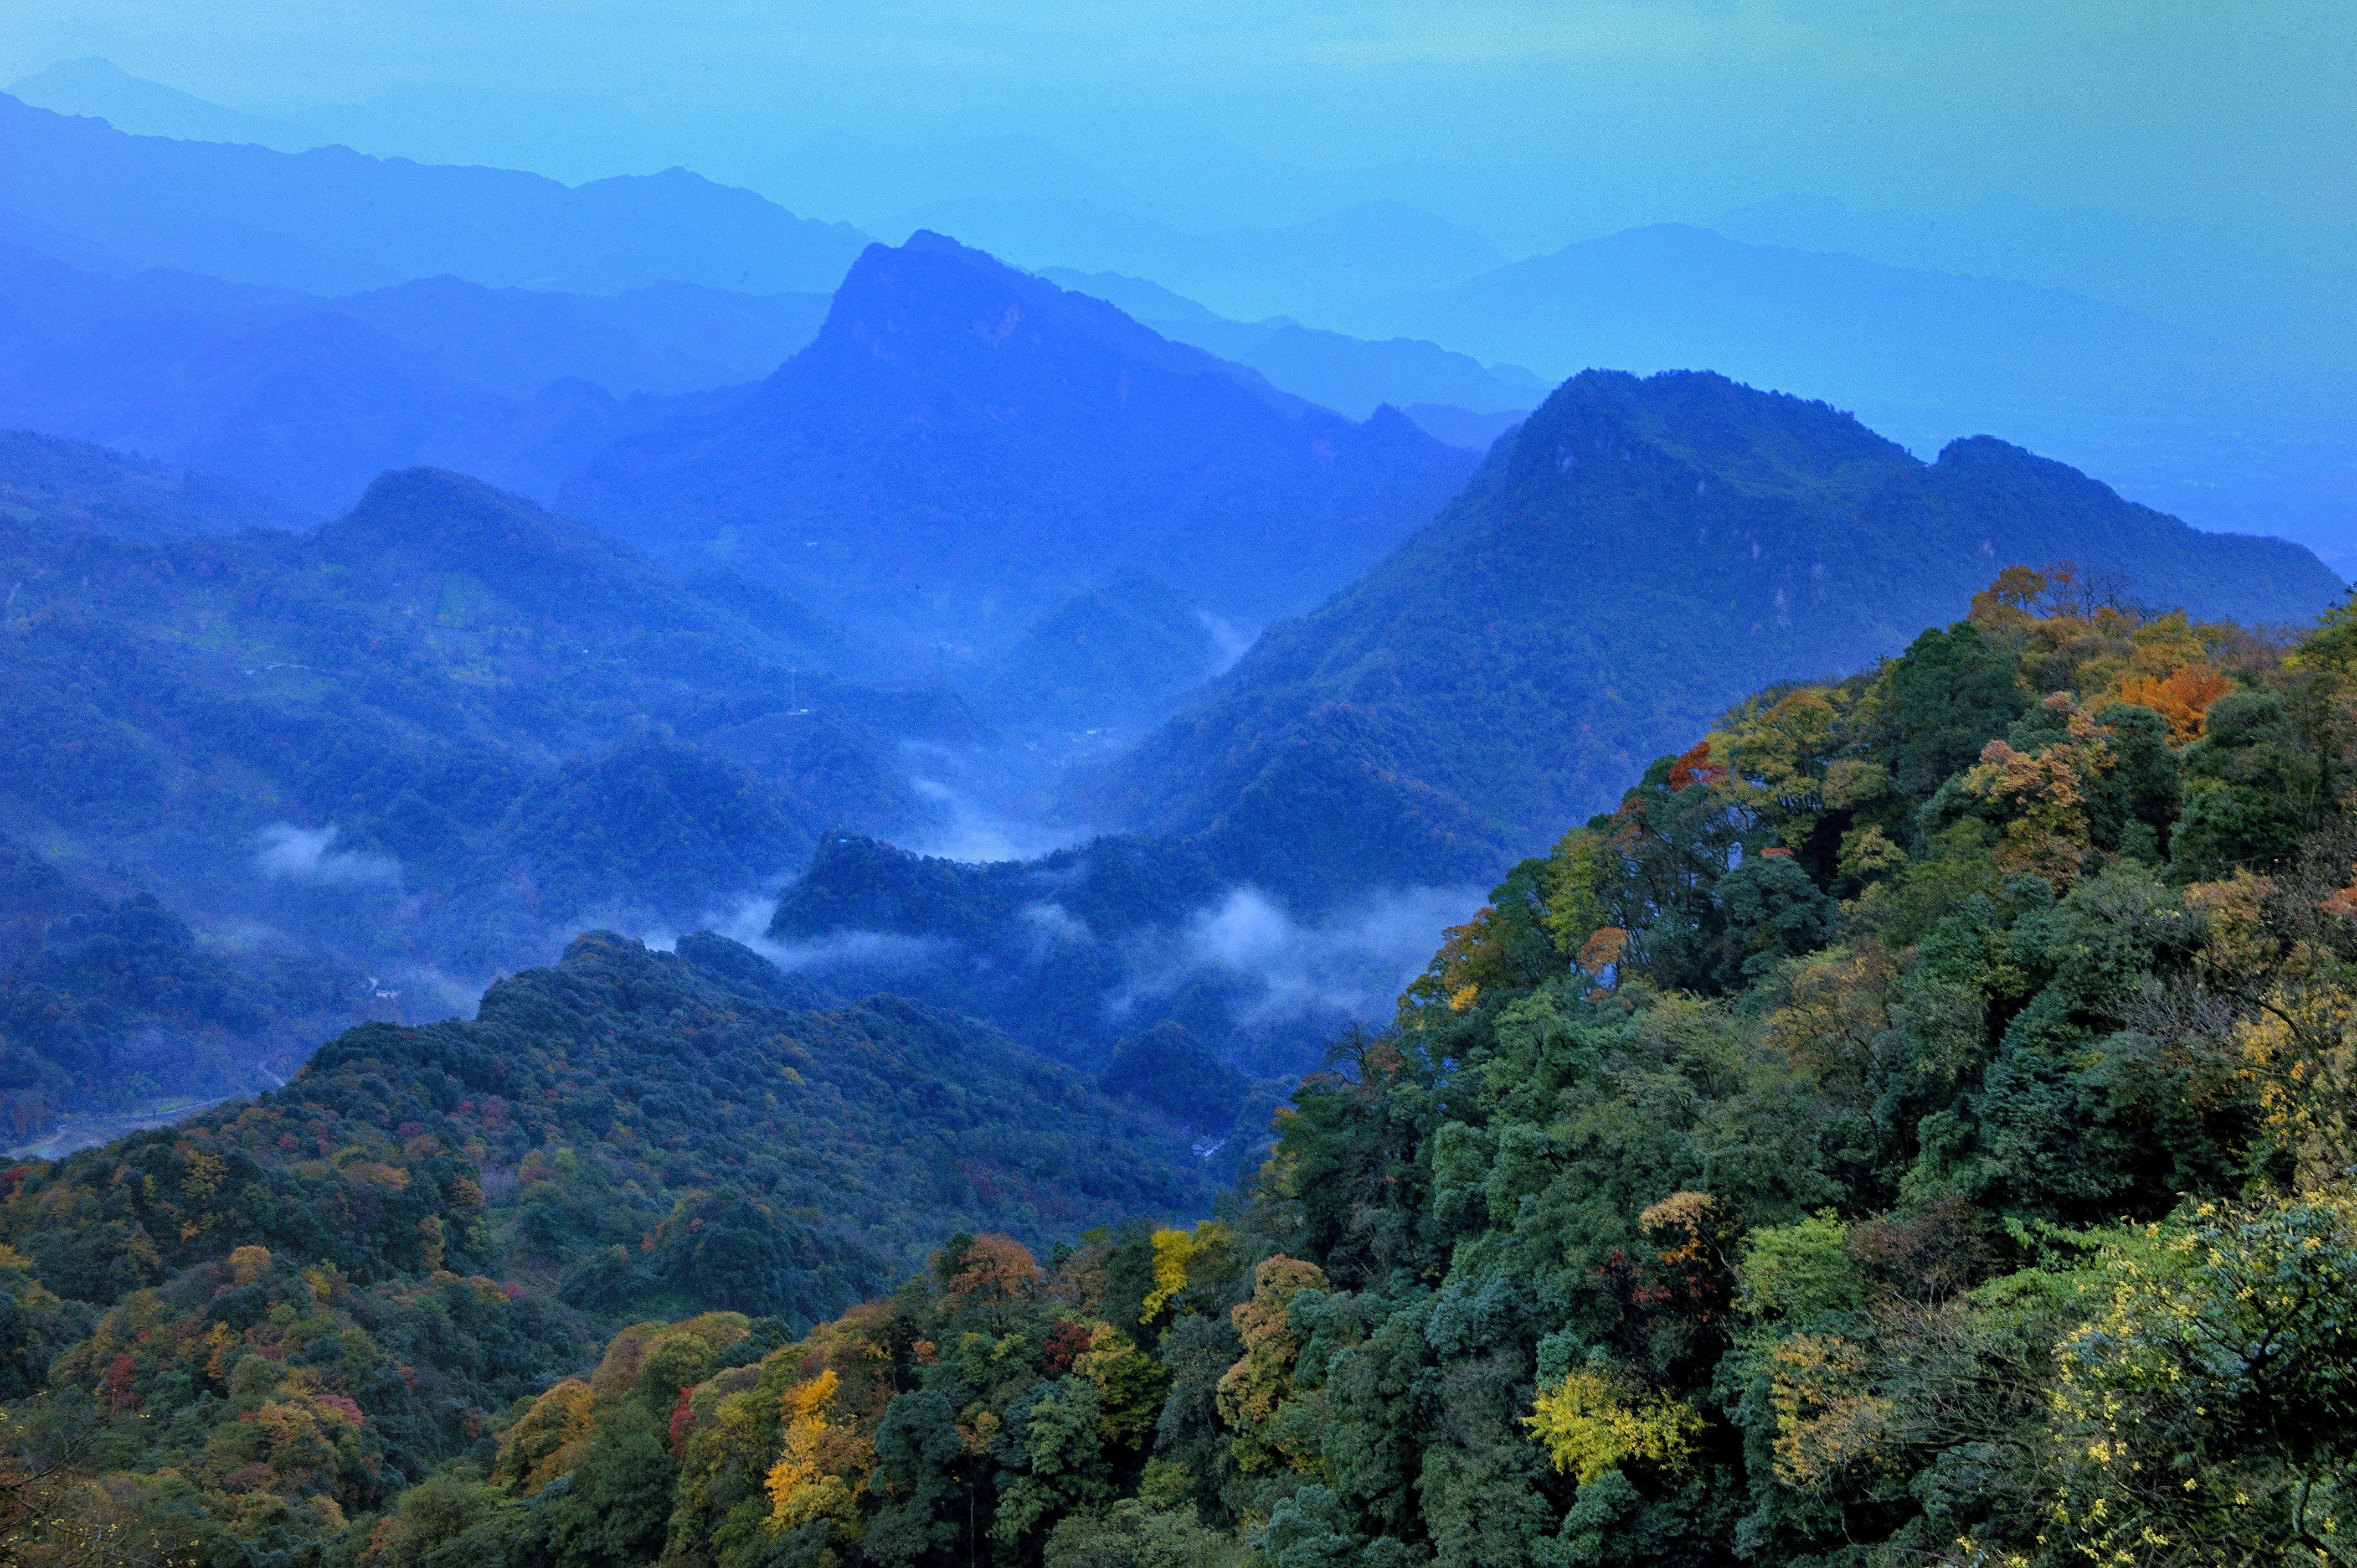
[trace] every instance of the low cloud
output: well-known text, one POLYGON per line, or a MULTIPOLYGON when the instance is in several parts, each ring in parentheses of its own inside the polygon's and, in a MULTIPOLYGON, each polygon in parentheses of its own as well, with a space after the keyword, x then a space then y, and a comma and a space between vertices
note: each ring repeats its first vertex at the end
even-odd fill
MULTIPOLYGON (((782 968, 820 977, 832 969, 854 965, 887 969, 913 969, 937 961, 954 949, 948 940, 870 931, 846 931, 782 943, 768 935, 778 904, 776 896, 745 893, 712 911, 694 926, 739 943, 782 968)), ((681 933, 664 928, 632 932, 652 949, 673 950, 681 933)))
POLYGON ((933 822, 904 836, 903 847, 919 854, 970 864, 1032 860, 1094 836, 1083 828, 1051 829, 1009 817, 976 803, 966 792, 939 779, 912 775, 912 789, 935 811, 933 822))
POLYGON ((1085 944, 1093 940, 1087 925, 1059 903, 1040 902, 1024 907, 1019 916, 1029 934, 1029 953, 1034 962, 1040 961, 1056 947, 1070 943, 1085 944))
POLYGON ((1138 977, 1114 1003, 1124 1008, 1146 997, 1168 993, 1207 973, 1231 976, 1250 989, 1241 1021, 1257 1025, 1314 1015, 1338 1015, 1367 1021, 1388 1017, 1405 985, 1423 971, 1440 944, 1443 928, 1463 922, 1481 902, 1478 887, 1425 887, 1371 895, 1322 921, 1304 924, 1258 888, 1241 885, 1188 919, 1174 939, 1135 956, 1138 977))
POLYGON ((399 861, 381 854, 332 849, 339 830, 333 824, 314 830, 282 822, 264 827, 257 836, 258 847, 253 861, 256 870, 266 878, 319 886, 399 888, 403 880, 399 861))
POLYGON ((1209 674, 1214 676, 1224 672, 1240 660, 1256 639, 1256 633, 1241 628, 1213 612, 1198 610, 1196 618, 1212 639, 1216 652, 1215 663, 1209 674))

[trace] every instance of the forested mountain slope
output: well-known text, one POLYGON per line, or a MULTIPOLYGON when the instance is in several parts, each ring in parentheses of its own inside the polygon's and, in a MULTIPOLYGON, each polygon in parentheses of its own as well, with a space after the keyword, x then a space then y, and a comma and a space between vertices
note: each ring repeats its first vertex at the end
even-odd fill
MULTIPOLYGON (((1276 1150, 1248 1193, 1190 1227, 1129 1223, 1038 1253, 1009 1234, 948 1234, 920 1276, 802 1335, 731 1311, 630 1326, 590 1371, 574 1307, 452 1275, 616 1178, 715 1183, 612 1259, 643 1287, 727 1304, 745 1230, 798 1260, 829 1235, 819 1219, 720 1191, 798 1176, 704 1140, 823 1105, 834 1040, 878 1034, 711 938, 666 961, 601 936, 487 996, 481 1023, 348 1036, 291 1089, 242 1113, 6 1180, 9 1236, 60 1240, 1 1257, 28 1509, 6 1543, 44 1563, 102 1529, 141 1530, 192 1561, 401 1564, 1221 1568, 1554 1568, 1737 1562, 1835 1567, 2352 1562, 2357 1348, 2345 1305, 2357 1262, 2355 1047, 2357 600, 2297 643, 2083 602, 2073 584, 2016 567, 1895 659, 1843 682, 1781 687, 1741 704, 1502 884, 1443 944, 1387 1027, 1345 1035, 1279 1121, 1276 1150), (513 1226, 473 1218, 518 1153, 513 1226), (771 1107, 747 1090, 794 1048, 798 1077, 771 1107)), ((565 1277, 584 1303, 606 1276, 591 1253, 565 1277)))
MULTIPOLYGON (((675 955, 596 932, 576 940, 560 965, 504 979, 485 994, 478 1018, 410 1029, 371 1025, 328 1044, 285 1090, 57 1164, 12 1168, 0 1176, 0 1365, 12 1506, 0 1518, 0 1547, 14 1561, 48 1561, 26 1527, 57 1540, 102 1518, 14 1505, 53 1456, 81 1462, 73 1434, 101 1425, 100 1450, 171 1471, 130 1481, 102 1509, 168 1541, 170 1561, 224 1563, 265 1548, 307 1564, 343 1522, 469 1452, 489 1465, 515 1401, 594 1365, 597 1342, 633 1315, 755 1314, 746 1360, 910 1273, 938 1234, 969 1224, 1007 1229, 1036 1244, 1110 1219, 1200 1208, 1211 1194, 1178 1129, 1097 1094, 1082 1079, 981 1026, 885 997, 845 1004, 716 936, 683 938, 675 955), (72 1391, 93 1378, 106 1403, 94 1409, 72 1391)), ((674 1376, 662 1404, 711 1369, 709 1358, 674 1376)))
POLYGON ((1472 462, 1391 413, 1355 425, 1273 390, 1254 373, 1159 338, 1101 301, 1069 293, 931 233, 898 248, 872 247, 851 270, 819 337, 746 400, 621 440, 564 488, 559 501, 666 561, 728 564, 852 622, 920 643, 1004 644, 1056 605, 1129 565, 1155 573, 1199 607, 1253 623, 1312 603, 1376 560, 1455 491, 1472 462))
POLYGON ((12 586, 0 658, 11 700, 0 716, 0 826, 70 869, 113 864, 200 928, 241 929, 348 956, 432 1007, 436 974, 484 975, 552 954, 594 912, 682 929, 729 895, 793 868, 830 827, 897 832, 924 820, 892 746, 899 736, 963 739, 976 730, 953 696, 865 687, 822 673, 856 657, 840 631, 771 589, 721 575, 683 582, 579 524, 457 476, 417 470, 383 477, 348 516, 308 535, 258 531, 143 546, 0 519, 0 571, 12 586))
POLYGON ((2087 477, 1986 437, 1957 442, 1927 466, 1835 410, 1701 373, 1585 373, 1567 383, 1497 450, 1447 511, 1364 577, 1310 615, 1272 628, 1202 705, 1157 732, 1090 800, 1150 831, 1195 835, 1237 873, 1312 900, 1349 887, 1481 878, 1544 842, 1556 822, 1607 802, 1615 779, 1760 684, 1853 670, 1903 645, 1910 628, 1954 612, 1997 562, 2074 560, 2089 590, 2251 623, 2304 619, 2335 598, 2341 585, 2307 550, 2276 541, 2202 533, 2121 499, 2087 477))
POLYGON ((288 520, 284 510, 247 488, 200 471, 187 470, 82 442, 21 430, 0 430, 0 503, 13 522, 52 534, 102 533, 120 539, 150 542, 197 534, 228 532, 253 526, 283 526, 288 520))
POLYGON ((285 1081, 320 1039, 388 1010, 365 974, 347 963, 270 948, 201 941, 184 920, 117 873, 99 871, 70 877, 29 847, 0 833, 0 1147, 52 1141, 60 1117, 80 1115, 64 1147, 100 1141, 124 1130, 113 1117, 251 1093, 285 1081))
POLYGON ((448 274, 482 285, 616 293, 669 280, 756 294, 832 289, 864 242, 855 229, 798 218, 749 191, 715 185, 683 169, 567 187, 540 176, 509 170, 425 165, 328 146, 294 154, 252 145, 126 135, 100 120, 56 114, 0 93, 0 208, 44 235, 115 258, 131 268, 165 267, 235 281, 335 295, 448 274))
POLYGON ((1158 719, 1170 711, 1179 694, 1200 685, 1232 658, 1211 623, 1167 584, 1148 573, 1130 569, 1070 599, 1027 629, 995 660, 970 675, 1007 724, 1076 728, 1112 722, 1133 725, 1158 719))

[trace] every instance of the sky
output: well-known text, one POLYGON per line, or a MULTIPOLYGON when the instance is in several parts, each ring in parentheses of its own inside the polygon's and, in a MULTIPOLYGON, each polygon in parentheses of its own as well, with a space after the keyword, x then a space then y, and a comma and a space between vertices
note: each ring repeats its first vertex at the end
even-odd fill
POLYGON ((1120 145, 1183 115, 1270 159, 1325 170, 1413 164, 1578 171, 1629 191, 1644 216, 1693 218, 1788 190, 1816 190, 1858 207, 1952 211, 1989 189, 2153 218, 2357 227, 2357 5, 2280 0, 1453 0, 1445 5, 1393 0, 1069 0, 1017 5, 974 1, 496 0, 411 4, 363 0, 0 0, 0 81, 88 54, 229 107, 274 115, 409 89, 459 89, 609 101, 725 163, 731 135, 767 146, 828 131, 889 139, 931 134, 942 123, 1120 145))

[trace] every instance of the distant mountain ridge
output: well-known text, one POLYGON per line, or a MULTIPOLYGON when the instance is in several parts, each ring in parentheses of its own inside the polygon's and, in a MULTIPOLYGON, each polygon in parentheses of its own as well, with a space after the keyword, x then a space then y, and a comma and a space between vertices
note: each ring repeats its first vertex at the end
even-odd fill
POLYGON ((178 470, 167 465, 70 439, 27 431, 0 429, 0 514, 27 528, 57 536, 100 533, 121 539, 148 542, 256 526, 284 526, 291 520, 284 510, 246 488, 199 471, 178 470))
POLYGON ((568 187, 533 174, 375 158, 334 146, 291 154, 252 145, 126 135, 102 121, 56 114, 0 93, 0 209, 86 242, 135 268, 159 265, 321 294, 347 293, 448 273, 481 285, 612 293, 673 280, 754 294, 831 289, 866 240, 853 228, 799 218, 751 192, 716 185, 682 169, 568 187))
POLYGON ((1647 758, 1706 727, 1725 705, 1768 682, 1844 672, 1896 651, 1926 625, 1951 621, 2002 565, 2064 559, 2125 577, 2146 601, 2244 621, 2305 621, 2341 596, 2344 585, 2306 550, 2280 541, 2203 533, 2120 498, 2081 473, 1986 437, 1956 442, 1928 466, 1834 409, 1692 371, 1638 377, 1591 371, 1569 381, 1495 450, 1450 508, 1377 567, 1310 615, 1272 628, 1200 706, 1167 725, 1086 797, 1096 811, 1147 831, 1194 836, 1236 873, 1313 903, 1355 886, 1480 880, 1609 800, 1647 758))
POLYGON ((16 307, 0 314, 0 422, 126 447, 242 482, 296 517, 326 518, 347 507, 380 471, 424 463, 465 469, 501 486, 548 496, 565 474, 617 435, 652 415, 651 397, 675 396, 759 379, 810 338, 824 316, 825 295, 750 295, 675 283, 607 296, 483 286, 445 274, 333 298, 155 268, 124 276, 0 237, 0 282, 16 307))
POLYGON ((871 247, 845 279, 819 338, 744 400, 620 440, 564 488, 560 502, 667 561, 724 561, 850 621, 916 641, 1003 642, 1057 604, 1126 565, 1154 572, 1199 606, 1251 623, 1304 607, 1340 586, 1426 518, 1461 482, 1472 461, 1391 412, 1356 424, 1277 392, 1254 372, 1161 338, 1101 301, 1066 292, 938 235, 920 234, 901 248, 871 247))
POLYGON ((2061 289, 1884 264, 1857 257, 1738 241, 1695 226, 1659 223, 1587 241, 1499 268, 1448 291, 1394 298, 1332 313, 1318 323, 1366 336, 1419 336, 1486 359, 1507 359, 1560 375, 1586 367, 1618 366, 1641 372, 1690 366, 1850 403, 1920 392, 1932 375, 2008 389, 2056 377, 2074 386, 2107 384, 2226 358, 2229 346, 2196 331, 2061 289))
POLYGON ((1384 403, 1412 413, 1418 405, 1440 405, 1478 417, 1534 407, 1548 388, 1517 365, 1488 365, 1422 339, 1396 338, 1377 343, 1310 328, 1283 315, 1251 323, 1227 319, 1154 282, 1114 273, 1088 273, 1051 266, 1039 274, 1066 288, 1104 299, 1165 337, 1251 367, 1285 390, 1354 418, 1365 418, 1384 403))

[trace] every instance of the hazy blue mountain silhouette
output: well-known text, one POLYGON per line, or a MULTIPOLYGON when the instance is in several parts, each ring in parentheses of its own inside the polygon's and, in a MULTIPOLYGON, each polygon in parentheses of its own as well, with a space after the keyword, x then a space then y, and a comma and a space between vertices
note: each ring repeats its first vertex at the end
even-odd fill
POLYGON ((1824 196, 1792 193, 1745 206, 1710 219, 1706 226, 1734 240, 1859 256, 1895 266, 2007 278, 2042 286, 2064 287, 2236 341, 2265 343, 2290 364, 2331 360, 2346 365, 2357 345, 2357 314, 2346 286, 2352 234, 2249 218, 2230 223, 2125 216, 2094 208, 2049 209, 2015 195, 1989 192, 1963 210, 1939 214, 1856 210, 1824 196))
POLYGON ((1357 424, 1271 389, 1256 373, 1161 338, 1100 300, 1067 292, 940 236, 922 232, 900 248, 871 247, 851 271, 818 338, 746 399, 623 439, 565 487, 562 504, 673 562, 724 560, 849 620, 920 641, 1004 642, 1053 607, 1126 564, 1154 572, 1196 605, 1249 622, 1301 608, 1347 582, 1430 515, 1458 486, 1473 463, 1388 409, 1357 424))
POLYGON ((823 315, 823 295, 748 295, 673 283, 608 296, 489 288, 444 275, 335 299, 156 269, 121 276, 0 241, 0 285, 16 307, 0 314, 0 422, 138 450, 172 465, 211 471, 267 493, 296 515, 324 519, 350 503, 379 471, 424 463, 457 468, 545 498, 564 473, 655 409, 641 394, 674 395, 757 379, 811 337, 823 315))
POLYGON ((1926 626, 1950 622, 2002 565, 2067 559, 2122 577, 2145 602, 2248 621, 2306 620, 2343 595, 2343 585, 2306 549, 2276 540, 2206 533, 2122 499, 2080 472, 1985 436, 1954 443, 1928 466, 1830 406, 1752 390, 1710 373, 1585 373, 1567 383, 1495 448, 1457 501, 1394 554, 1312 614, 1272 628, 1198 709, 1171 721, 1093 790, 1095 807, 1150 831, 1193 835, 1228 872, 1311 901, 1358 886, 1480 880, 1613 800, 1651 757, 1691 743, 1726 705, 1776 680, 1837 675, 1899 650, 1926 626))
POLYGON ((0 208, 114 255, 132 266, 168 266, 229 279, 336 295, 448 273, 479 284, 612 293, 671 279, 752 294, 832 289, 864 242, 855 229, 799 218, 750 191, 716 185, 684 170, 598 180, 571 188, 534 174, 371 157, 336 146, 289 154, 254 145, 127 135, 101 120, 56 114, 0 93, 0 208))
POLYGON ((1185 233, 1135 209, 1074 197, 1004 199, 985 197, 934 201, 871 225, 882 237, 924 230, 958 232, 984 249, 1025 267, 1067 267, 1148 278, 1229 317, 1251 320, 1280 313, 1299 314, 1405 293, 1452 286, 1499 267, 1505 260, 1484 238, 1425 210, 1394 200, 1356 201, 1306 222, 1266 228, 1228 227, 1211 233, 1185 233))
POLYGON ((286 524, 286 512, 246 487, 199 471, 188 471, 84 442, 23 430, 0 430, 0 511, 15 523, 50 537, 97 533, 128 541, 149 542, 286 524))
POLYGON ((1310 328, 1283 315, 1254 322, 1231 320, 1152 281, 1116 273, 1086 273, 1052 266, 1039 274, 1061 286, 1105 300, 1164 336, 1251 367, 1281 389, 1355 418, 1364 418, 1383 403, 1410 411, 1419 404, 1452 408, 1480 418, 1499 411, 1525 411, 1544 397, 1547 386, 1516 365, 1489 366, 1426 340, 1406 338, 1370 341, 1310 328))
POLYGON ((1320 324, 1371 337, 1405 333, 1486 359, 1505 359, 1565 374, 1584 367, 1614 366, 1644 371, 1687 365, 1853 403, 1871 397, 1933 403, 1966 391, 2018 391, 2057 381, 2073 390, 2119 385, 2227 358, 2228 346, 2198 332, 2062 289, 1894 266, 1853 256, 1744 242, 1700 228, 1663 223, 1619 232, 1503 266, 1448 291, 1399 297, 1337 311, 1320 324))

